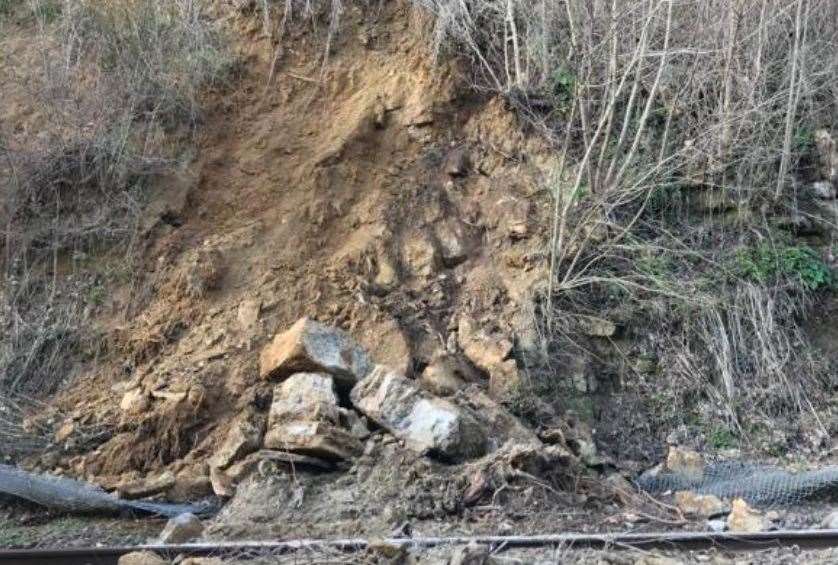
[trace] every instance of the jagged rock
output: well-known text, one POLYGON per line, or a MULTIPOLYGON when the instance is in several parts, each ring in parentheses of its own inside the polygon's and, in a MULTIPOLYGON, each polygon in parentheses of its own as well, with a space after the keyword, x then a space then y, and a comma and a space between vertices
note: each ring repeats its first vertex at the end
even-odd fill
POLYGON ((71 437, 75 432, 76 428, 75 424, 72 420, 68 420, 61 425, 58 429, 55 434, 55 441, 58 443, 62 443, 71 437))
POLYGON ((435 228, 435 234, 439 244, 441 261, 446 267, 451 268, 456 266, 465 261, 475 248, 467 226, 455 218, 449 218, 438 224, 435 228))
POLYGON ((137 552, 131 552, 120 557, 118 561, 118 565, 168 565, 170 562, 164 559, 155 553, 148 551, 141 551, 137 552))
POLYGON ((433 398, 405 377, 383 366, 376 366, 370 374, 352 389, 351 398, 356 408, 397 437, 404 440, 407 446, 416 451, 439 456, 447 460, 462 460, 481 455, 485 452, 487 439, 484 431, 474 416, 452 403, 442 399, 433 398))
POLYGON ((479 369, 489 372, 492 368, 506 360, 511 353, 513 346, 511 341, 501 337, 491 336, 478 328, 476 322, 464 315, 459 321, 458 328, 458 343, 465 354, 479 369))
POLYGON ((371 367, 371 363, 365 351, 351 338, 341 330, 324 325, 308 318, 302 318, 287 331, 276 336, 270 344, 263 349, 260 359, 260 375, 265 379, 283 380, 297 372, 324 372, 333 376, 338 384, 350 386, 365 376, 371 367))
POLYGON ((222 445, 210 461, 212 467, 223 469, 248 454, 260 448, 265 431, 265 425, 264 418, 260 415, 250 413, 241 416, 233 422, 222 445))
POLYGON ((145 480, 135 481, 118 485, 116 489, 119 496, 125 499, 137 499, 149 497, 165 492, 172 488, 176 484, 176 479, 173 473, 169 471, 166 471, 157 477, 145 480))
POLYGON ((717 497, 712 495, 703 495, 688 491, 675 492, 675 501, 678 508, 686 514, 699 517, 708 518, 726 513, 729 507, 721 500, 717 497))
POLYGON ((767 530, 769 526, 768 520, 762 513, 753 509, 742 499, 736 499, 732 502, 731 511, 727 521, 728 529, 733 532, 755 533, 767 530))
POLYGON ((159 537, 159 543, 164 544, 177 544, 186 543, 200 537, 203 533, 203 526, 199 518, 193 514, 189 513, 185 513, 169 520, 159 537))
POLYGON ((822 529, 838 530, 838 511, 834 511, 825 516, 820 525, 822 529))
POLYGON ((209 476, 212 490, 216 496, 227 498, 232 497, 236 491, 236 484, 232 477, 224 470, 217 467, 211 467, 209 476))
POLYGON ((272 429, 279 424, 295 421, 317 421, 338 424, 339 420, 338 399, 334 389, 334 383, 332 377, 323 373, 297 373, 275 387, 273 399, 269 414, 268 428, 272 429))
POLYGON ((819 199, 829 200, 835 199, 838 195, 838 191, 836 191, 836 186, 832 182, 823 180, 822 181, 818 181, 812 184, 812 190, 819 199))
POLYGON ((267 432, 264 445, 268 448, 305 454, 329 460, 344 460, 360 455, 363 451, 363 444, 349 432, 331 424, 319 422, 296 421, 272 426, 267 432))
POLYGON ((237 312, 237 319, 242 330, 247 331, 255 327, 258 321, 261 311, 261 302, 258 300, 248 299, 239 304, 237 312))
POLYGON ((366 419, 360 416, 352 410, 340 408, 340 421, 343 428, 349 431, 352 435, 360 440, 363 440, 369 437, 370 431, 366 419))
POLYGON ((490 382, 490 392, 494 398, 504 399, 522 385, 522 378, 515 361, 509 358, 512 352, 513 346, 511 341, 503 337, 488 334, 477 328, 476 323, 468 317, 462 316, 459 321, 458 330, 458 341, 461 348, 470 361, 489 376, 490 382))
POLYGON ((542 442, 535 433, 504 407, 484 393, 474 384, 456 394, 455 399, 458 405, 466 408, 475 415, 483 426, 489 439, 489 451, 494 450, 510 442, 519 445, 540 446, 542 442))
POLYGON ((404 241, 402 247, 402 258, 404 266, 415 276, 422 277, 429 277, 438 271, 442 263, 441 255, 436 241, 429 234, 422 230, 416 230, 407 236, 404 241))

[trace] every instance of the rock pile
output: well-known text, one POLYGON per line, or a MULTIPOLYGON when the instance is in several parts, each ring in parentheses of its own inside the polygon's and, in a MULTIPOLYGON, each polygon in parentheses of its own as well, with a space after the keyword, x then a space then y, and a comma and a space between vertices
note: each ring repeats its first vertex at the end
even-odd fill
MULTIPOLYGON (((236 483, 264 461, 294 466, 325 469, 363 455, 370 424, 380 427, 415 452, 447 462, 463 462, 492 452, 511 439, 526 445, 540 445, 541 441, 512 415, 486 395, 452 373, 448 380, 427 387, 427 378, 413 380, 394 368, 375 364, 365 350, 344 332, 304 317, 286 331, 277 335, 262 351, 260 357, 260 376, 275 385, 268 414, 244 413, 234 422, 210 464, 213 487, 217 495, 231 496, 236 483)), ((498 344, 492 358, 492 374, 508 360, 505 344, 498 344)), ((453 362, 449 360, 434 370, 441 372, 453 362)))

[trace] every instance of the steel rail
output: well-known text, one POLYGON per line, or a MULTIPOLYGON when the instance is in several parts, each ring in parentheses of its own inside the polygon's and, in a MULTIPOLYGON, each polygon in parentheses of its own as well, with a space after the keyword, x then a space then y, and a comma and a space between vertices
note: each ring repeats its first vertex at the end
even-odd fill
POLYGON ((285 554, 302 550, 328 550, 348 552, 362 551, 377 544, 387 544, 410 549, 418 549, 474 543, 487 545, 497 549, 553 547, 568 549, 650 549, 699 550, 716 548, 729 551, 754 551, 795 546, 804 549, 821 549, 838 547, 838 530, 780 530, 760 533, 702 532, 674 532, 595 534, 565 534, 522 536, 483 536, 396 538, 377 540, 354 538, 328 540, 306 539, 282 541, 214 542, 173 545, 149 545, 58 549, 28 549, 0 550, 0 565, 115 565, 121 556, 136 551, 150 551, 170 560, 178 556, 195 557, 234 557, 240 559, 260 556, 285 554))

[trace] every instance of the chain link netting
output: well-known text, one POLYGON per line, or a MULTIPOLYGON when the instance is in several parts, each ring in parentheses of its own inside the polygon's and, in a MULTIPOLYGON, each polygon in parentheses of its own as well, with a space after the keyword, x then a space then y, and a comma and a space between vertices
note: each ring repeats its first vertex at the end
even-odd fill
POLYGON ((725 499, 741 498, 754 506, 786 506, 798 504, 815 499, 835 497, 838 492, 838 466, 830 466, 815 470, 796 472, 773 466, 733 461, 723 461, 706 465, 701 472, 693 473, 657 470, 646 472, 638 478, 637 485, 642 489, 653 494, 682 491, 691 491, 698 494, 713 495, 725 499))

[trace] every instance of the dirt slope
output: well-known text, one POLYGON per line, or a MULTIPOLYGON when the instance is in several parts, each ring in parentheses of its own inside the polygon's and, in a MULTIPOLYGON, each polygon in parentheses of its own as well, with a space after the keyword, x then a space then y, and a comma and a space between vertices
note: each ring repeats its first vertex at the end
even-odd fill
MULTIPOLYGON (((425 21, 402 2, 384 4, 380 12, 348 8, 326 68, 322 66, 324 32, 299 25, 278 49, 262 37, 259 19, 234 12, 227 16, 244 62, 229 91, 218 93, 202 127, 196 157, 178 174, 158 179, 145 223, 144 282, 139 292, 120 289, 101 307, 100 318, 114 337, 112 360, 63 394, 59 404, 79 428, 103 423, 115 427, 117 434, 90 453, 61 457, 63 469, 108 483, 165 469, 201 474, 231 419, 244 411, 265 409, 268 389, 257 376, 258 350, 269 338, 305 315, 348 330, 380 361, 415 376, 447 349, 457 354, 456 334, 462 323, 487 343, 512 342, 527 326, 523 308, 533 285, 544 277, 542 216, 548 212, 547 196, 536 189, 548 162, 535 163, 544 149, 522 135, 513 115, 499 100, 481 100, 468 93, 454 66, 437 66, 427 50, 425 21)), ((488 373, 465 362, 472 375, 488 388, 488 373)), ((506 363, 510 380, 526 378, 512 360, 506 363)))

